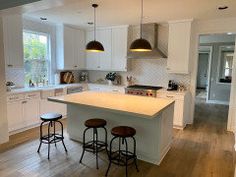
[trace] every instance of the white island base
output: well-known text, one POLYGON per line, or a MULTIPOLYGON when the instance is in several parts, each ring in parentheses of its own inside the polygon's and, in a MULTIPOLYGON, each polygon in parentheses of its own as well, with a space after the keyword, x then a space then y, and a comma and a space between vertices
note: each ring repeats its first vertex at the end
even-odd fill
MULTIPOLYGON (((158 115, 151 119, 147 118, 140 117, 119 113, 113 111, 89 106, 72 104, 67 104, 68 118, 68 131, 70 138, 77 141, 82 142, 83 136, 83 132, 85 129, 84 123, 87 119, 96 118, 101 118, 107 120, 108 139, 108 143, 112 136, 110 131, 113 127, 121 125, 130 126, 136 129, 136 134, 135 136, 137 144, 137 153, 138 159, 140 159, 154 164, 159 165, 166 154, 170 148, 172 141, 173 114, 174 108, 174 104, 170 105, 163 110, 158 115)), ((98 132, 99 134, 99 138, 103 141, 104 133, 102 130, 98 132)), ((132 150, 132 141, 128 142, 129 150, 132 150)), ((89 138, 93 136, 87 134, 89 138)))

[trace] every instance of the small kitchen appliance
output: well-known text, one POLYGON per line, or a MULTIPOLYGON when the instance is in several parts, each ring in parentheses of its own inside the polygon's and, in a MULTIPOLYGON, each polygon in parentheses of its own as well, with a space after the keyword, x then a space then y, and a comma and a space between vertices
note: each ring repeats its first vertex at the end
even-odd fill
POLYGON ((163 88, 159 86, 155 86, 139 85, 132 85, 125 88, 125 93, 127 94, 138 95, 143 96, 156 97, 158 89, 159 90, 163 88))
POLYGON ((83 73, 82 71, 79 75, 79 81, 82 82, 86 82, 87 84, 88 80, 88 72, 83 71, 83 73))
POLYGON ((178 90, 178 84, 172 80, 169 80, 168 86, 167 90, 170 91, 174 91, 178 90))

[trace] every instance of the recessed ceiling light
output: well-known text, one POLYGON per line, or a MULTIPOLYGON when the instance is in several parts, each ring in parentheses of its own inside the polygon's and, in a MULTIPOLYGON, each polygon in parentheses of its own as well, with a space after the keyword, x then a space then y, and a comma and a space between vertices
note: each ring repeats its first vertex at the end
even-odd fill
POLYGON ((228 6, 220 6, 219 5, 218 10, 223 10, 228 9, 228 6))
POLYGON ((40 17, 40 20, 45 21, 48 19, 45 17, 40 17))

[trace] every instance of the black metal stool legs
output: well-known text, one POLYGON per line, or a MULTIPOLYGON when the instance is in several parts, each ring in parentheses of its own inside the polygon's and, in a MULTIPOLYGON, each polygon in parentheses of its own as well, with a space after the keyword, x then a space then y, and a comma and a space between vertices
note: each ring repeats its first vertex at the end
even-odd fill
POLYGON ((107 131, 105 127, 102 127, 94 128, 89 127, 85 129, 83 133, 83 149, 80 160, 80 163, 82 163, 82 160, 84 156, 85 152, 86 151, 94 153, 96 157, 96 168, 99 169, 98 162, 98 152, 99 152, 105 149, 107 154, 108 154, 107 143, 107 131), (98 136, 98 128, 103 128, 105 132, 105 142, 99 141, 98 136), (86 133, 89 129, 93 129, 93 136, 91 141, 86 142, 86 133))
POLYGON ((48 159, 50 159, 50 146, 51 144, 55 144, 56 147, 56 143, 62 141, 62 143, 66 152, 67 152, 66 145, 65 147, 64 141, 63 128, 63 124, 59 121, 55 120, 53 121, 49 120, 51 121, 43 121, 40 126, 40 143, 37 151, 39 154, 41 147, 42 143, 47 144, 48 146, 48 159), (61 128, 61 134, 56 133, 56 125, 57 121, 60 124, 61 128), (46 123, 48 123, 47 131, 47 135, 43 135, 43 125, 46 123), (53 128, 52 134, 50 128, 50 127, 54 127, 53 128))
POLYGON ((43 121, 40 125, 40 143, 37 151, 39 154, 41 147, 42 143, 42 139, 41 141, 43 135, 42 134, 42 127, 44 123, 43 121))
POLYGON ((110 140, 110 145, 109 158, 109 163, 105 176, 108 176, 108 173, 110 169, 112 162, 112 142, 118 137, 113 137, 111 141, 110 140))
POLYGON ((61 125, 61 137, 62 139, 61 140, 64 147, 66 154, 68 152, 64 142, 64 131, 63 124, 59 121, 54 121, 57 122, 61 125))
POLYGON ((137 171, 138 173, 139 171, 137 163, 136 148, 136 141, 134 137, 130 137, 133 139, 134 146, 133 144, 134 149, 133 152, 131 152, 128 150, 128 146, 127 139, 126 137, 120 137, 114 136, 116 137, 113 137, 110 143, 109 161, 109 163, 105 176, 108 176, 108 173, 110 169, 112 163, 113 163, 120 166, 125 166, 125 171, 126 177, 128 176, 128 166, 134 163, 137 171), (115 139, 119 138, 119 143, 118 150, 114 152, 112 150, 112 144, 115 139), (126 147, 122 147, 121 149, 121 144, 126 147), (132 160, 131 164, 130 162, 129 164, 129 160, 132 160))
POLYGON ((91 128, 86 128, 83 133, 83 149, 82 154, 80 159, 80 163, 82 163, 82 161, 85 151, 85 146, 86 144, 85 139, 85 135, 87 131, 88 130, 91 128))
POLYGON ((134 137, 132 137, 134 144, 134 154, 135 158, 134 156, 134 161, 136 168, 137 172, 139 172, 138 165, 137 166, 137 161, 136 148, 136 141, 134 137))

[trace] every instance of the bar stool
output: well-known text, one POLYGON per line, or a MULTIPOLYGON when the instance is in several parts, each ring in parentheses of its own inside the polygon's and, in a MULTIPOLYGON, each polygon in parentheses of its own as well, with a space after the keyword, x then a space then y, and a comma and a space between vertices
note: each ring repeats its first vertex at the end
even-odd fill
POLYGON ((135 164, 137 172, 139 172, 138 166, 137 165, 136 146, 136 141, 134 137, 135 133, 136 135, 136 131, 134 128, 126 126, 117 126, 119 127, 115 127, 111 130, 111 134, 115 137, 113 137, 110 143, 109 160, 109 165, 105 176, 107 176, 112 163, 121 166, 125 166, 126 168, 126 177, 128 176, 128 165, 135 164), (128 148, 127 138, 131 138, 133 141, 133 148, 134 146, 133 152, 129 151, 128 148), (118 139, 119 141, 119 149, 113 152, 112 150, 112 146, 114 141, 115 140, 118 139), (126 147, 124 148, 121 147, 122 145, 126 147))
POLYGON ((40 143, 37 151, 39 154, 42 143, 47 144, 48 144, 48 159, 50 159, 50 144, 52 144, 54 143, 56 147, 56 143, 61 141, 63 145, 66 152, 67 152, 66 145, 65 147, 64 141, 63 128, 63 124, 58 120, 62 118, 62 115, 57 113, 48 113, 40 116, 40 119, 43 121, 40 126, 40 143), (45 124, 48 123, 48 130, 46 135, 43 135, 43 131, 42 129, 44 124, 45 124), (61 133, 56 133, 56 123, 60 125, 61 129, 61 133), (50 128, 53 128, 53 132, 52 133, 50 128))
POLYGON ((94 118, 96 119, 90 119, 85 121, 84 125, 87 127, 84 131, 83 134, 83 151, 80 159, 80 163, 82 163, 82 161, 85 151, 91 152, 95 154, 96 154, 96 167, 98 170, 98 152, 104 151, 105 149, 108 155, 107 142, 107 131, 105 127, 107 123, 104 119, 100 119, 94 118), (98 140, 98 128, 100 128, 104 129, 105 133, 105 141, 102 141, 98 140), (93 130, 93 139, 90 141, 86 142, 85 137, 86 139, 86 132, 91 129, 93 130))

